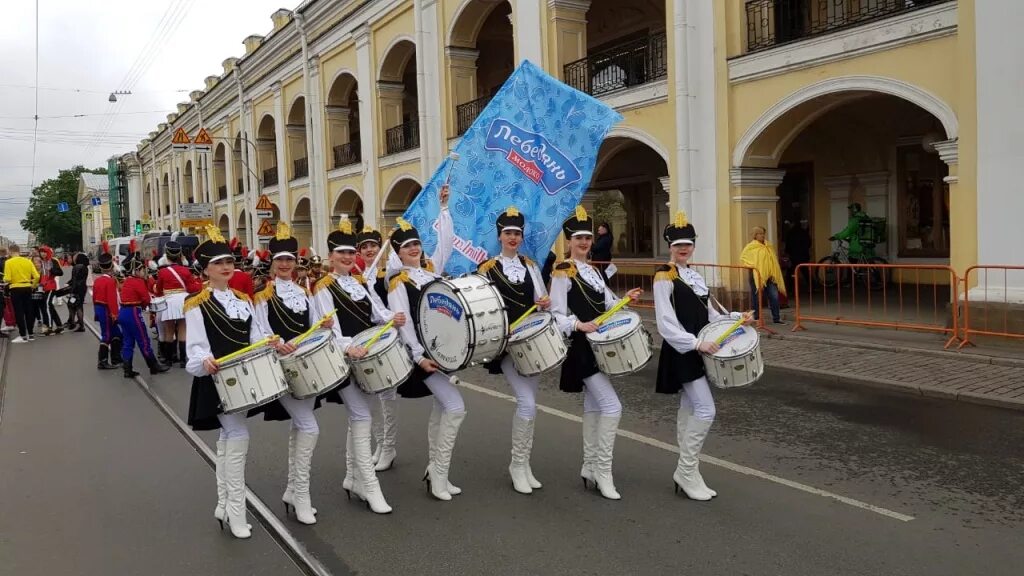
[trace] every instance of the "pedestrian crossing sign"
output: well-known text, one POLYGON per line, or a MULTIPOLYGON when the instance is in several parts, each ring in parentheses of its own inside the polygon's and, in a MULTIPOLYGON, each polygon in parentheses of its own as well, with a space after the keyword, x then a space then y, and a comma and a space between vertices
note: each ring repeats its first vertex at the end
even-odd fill
POLYGON ((269 237, 274 235, 275 233, 273 221, 265 218, 262 222, 258 231, 258 236, 264 237, 269 237))
POLYGON ((264 194, 260 196, 256 206, 256 210, 265 210, 269 211, 273 210, 273 205, 270 200, 268 196, 264 194))

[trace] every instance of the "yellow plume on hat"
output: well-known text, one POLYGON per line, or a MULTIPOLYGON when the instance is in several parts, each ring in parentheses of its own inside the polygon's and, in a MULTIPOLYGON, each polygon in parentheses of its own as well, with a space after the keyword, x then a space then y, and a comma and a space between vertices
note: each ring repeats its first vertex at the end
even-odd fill
POLYGON ((352 224, 348 217, 343 215, 339 221, 338 227, 338 231, 339 231, 345 234, 352 234, 353 230, 352 224))
POLYGON ((399 217, 396 221, 396 226, 403 231, 408 231, 413 229, 413 226, 403 218, 399 217))
POLYGON ((205 230, 208 237, 211 242, 224 243, 226 242, 218 226, 213 225, 207 225, 205 230))
POLYGON ((371 226, 367 224, 366 226, 365 224, 362 230, 362 233, 369 233, 374 232, 374 230, 371 226))
POLYGON ((588 220, 588 215, 585 209, 582 205, 577 205, 575 212, 575 216, 578 221, 584 221, 588 220))
POLYGON ((674 219, 673 226, 679 228, 683 228, 687 226, 688 222, 686 213, 682 210, 678 210, 676 214, 674 219))
POLYGON ((277 224, 276 235, 276 240, 285 240, 291 237, 290 228, 288 224, 284 222, 280 222, 277 224))
POLYGON ((514 217, 519 216, 519 212, 517 208, 513 205, 514 206, 509 206, 506 211, 506 214, 511 217, 514 217))

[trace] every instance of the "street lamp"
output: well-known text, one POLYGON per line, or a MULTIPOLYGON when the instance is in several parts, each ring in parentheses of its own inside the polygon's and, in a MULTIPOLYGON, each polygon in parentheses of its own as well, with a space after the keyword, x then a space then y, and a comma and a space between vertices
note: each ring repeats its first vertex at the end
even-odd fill
POLYGON ((111 103, 117 103, 117 95, 130 95, 133 93, 130 91, 124 91, 118 90, 113 92, 109 94, 108 101, 111 103))

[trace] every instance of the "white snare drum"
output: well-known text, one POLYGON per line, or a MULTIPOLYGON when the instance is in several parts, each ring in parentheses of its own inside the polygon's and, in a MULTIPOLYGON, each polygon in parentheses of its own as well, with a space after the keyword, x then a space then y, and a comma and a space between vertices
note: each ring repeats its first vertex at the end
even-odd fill
MULTIPOLYGON (((759 345, 759 336, 755 328, 748 326, 741 326, 723 341, 718 352, 712 355, 702 354, 707 377, 711 384, 719 388, 729 388, 749 386, 754 383, 764 374, 764 364, 759 345)), ((727 331, 736 321, 726 318, 711 323, 704 327, 698 335, 698 341, 714 341, 727 331)))
POLYGON ((629 374, 640 370, 650 361, 653 355, 651 348, 651 337, 643 325, 641 317, 636 313, 628 310, 615 313, 594 332, 586 335, 595 356, 598 366, 603 373, 611 376, 629 374))
POLYGON ((326 393, 340 384, 349 376, 349 366, 341 349, 334 343, 332 330, 322 329, 315 332, 298 346, 296 351, 281 358, 280 362, 292 396, 299 400, 326 393))
POLYGON ((166 297, 155 297, 151 299, 151 301, 148 310, 150 312, 157 313, 165 311, 168 307, 168 305, 166 297))
POLYGON ((460 278, 435 280, 424 286, 419 305, 419 323, 417 330, 426 355, 437 363, 443 371, 450 372, 470 366, 485 363, 498 357, 505 349, 508 337, 508 321, 503 301, 497 289, 483 276, 472 274, 460 278))
POLYGON ((562 364, 568 354, 568 346, 566 340, 558 329, 553 316, 547 312, 537 312, 530 315, 513 330, 508 340, 508 352, 517 371, 524 376, 533 376, 553 370, 562 364))
POLYGON ((229 414, 250 410, 278 399, 288 391, 287 383, 275 350, 268 347, 263 347, 222 364, 219 371, 212 377, 220 399, 223 412, 229 414))
MULTIPOLYGON (((396 328, 390 328, 369 348, 367 356, 359 359, 351 359, 352 374, 356 383, 364 392, 372 394, 396 387, 406 381, 413 371, 414 366, 408 350, 400 338, 396 328)), ((365 347, 367 342, 379 331, 381 327, 373 327, 358 334, 353 341, 353 345, 365 347)))

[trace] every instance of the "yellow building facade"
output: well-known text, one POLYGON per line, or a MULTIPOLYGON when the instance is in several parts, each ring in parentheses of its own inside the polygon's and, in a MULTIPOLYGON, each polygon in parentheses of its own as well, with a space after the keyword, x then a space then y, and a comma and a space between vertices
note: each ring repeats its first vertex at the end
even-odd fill
MULTIPOLYGON (((625 3, 614 0, 388 0, 376 2, 316 0, 272 14, 273 31, 244 39, 245 57, 225 59, 221 73, 213 76, 140 144, 135 155, 141 168, 142 213, 159 228, 176 228, 179 203, 213 202, 215 220, 226 237, 237 236, 250 247, 256 245, 261 218, 253 218, 259 196, 266 195, 273 205, 266 220, 288 222, 301 242, 325 251, 326 235, 341 215, 385 229, 393 223, 519 62, 528 59, 564 81, 607 102, 626 117, 605 142, 585 204, 603 214, 615 228, 619 257, 656 257, 664 254, 659 232, 668 220, 670 198, 699 185, 695 178, 673 183, 680 155, 688 164, 693 153, 684 153, 676 136, 679 123, 698 113, 695 105, 681 110, 676 105, 687 85, 676 83, 678 70, 672 67, 672 51, 684 43, 685 22, 674 18, 671 4, 651 0, 625 3), (210 152, 174 151, 170 139, 179 127, 193 137, 203 126, 215 140, 210 152)), ((701 97, 704 137, 713 138, 712 42, 708 35, 703 52, 707 63, 701 97)), ((704 182, 714 187, 711 140, 705 141, 704 182)))

